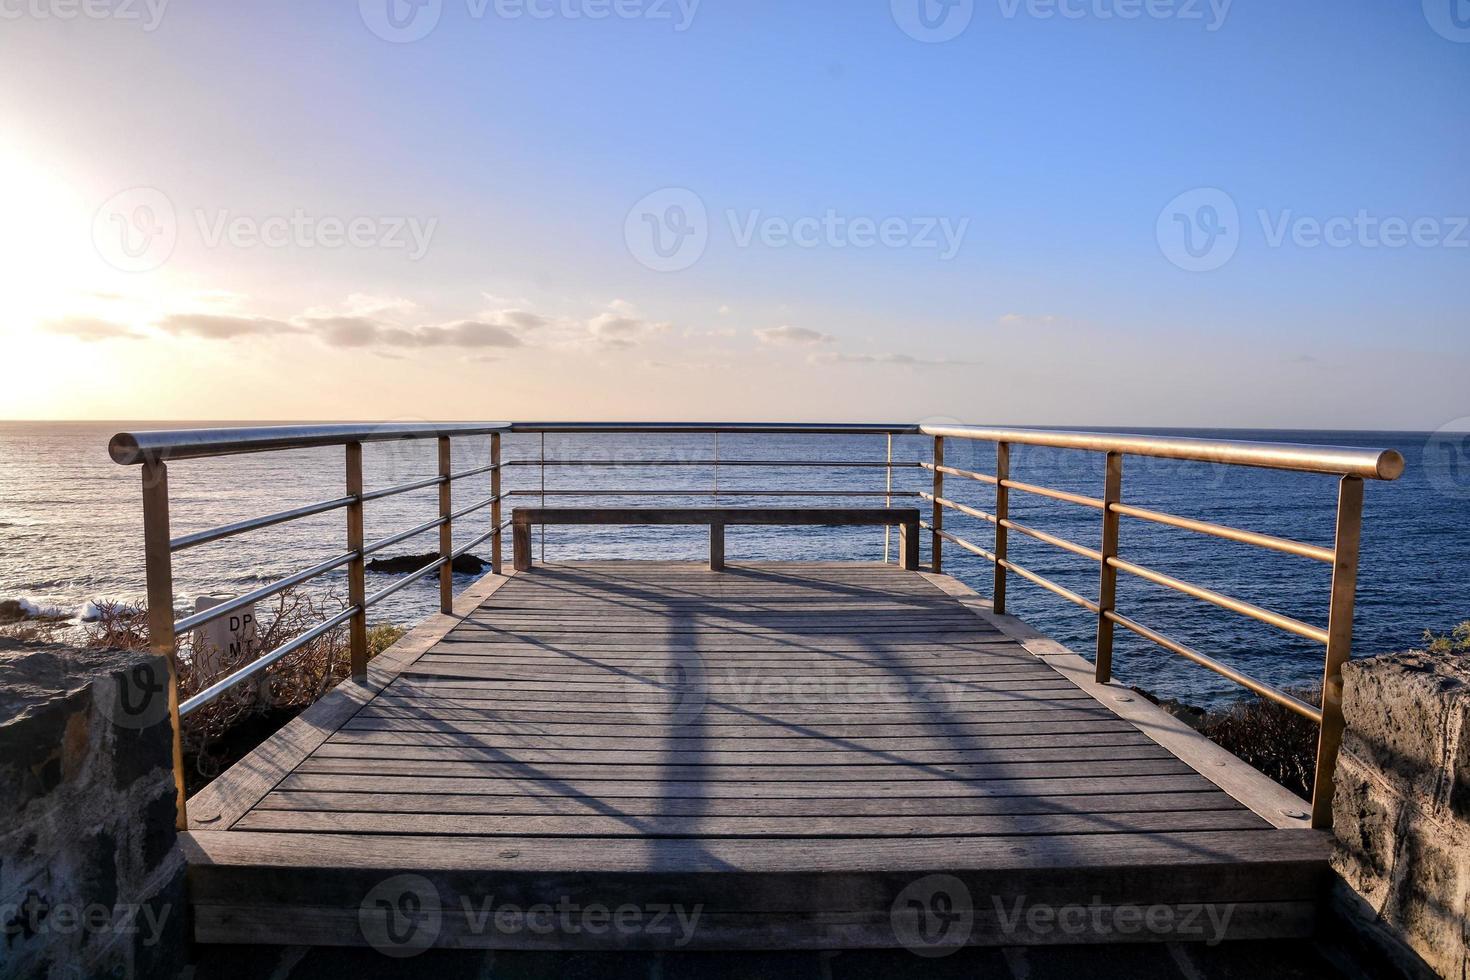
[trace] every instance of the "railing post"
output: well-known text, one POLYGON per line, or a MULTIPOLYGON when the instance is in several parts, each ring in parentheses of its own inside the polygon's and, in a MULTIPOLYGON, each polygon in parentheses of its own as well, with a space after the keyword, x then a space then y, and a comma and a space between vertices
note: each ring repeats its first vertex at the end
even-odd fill
POLYGON ((188 827, 185 790, 176 641, 173 625, 174 601, 170 539, 169 496, 166 464, 159 460, 148 460, 142 466, 143 511, 146 584, 150 651, 166 660, 168 708, 173 737, 172 749, 176 797, 176 828, 185 831, 188 827))
POLYGON ((994 553, 995 557, 992 599, 993 613, 1000 614, 1005 613, 1007 574, 1006 566, 1008 533, 1004 522, 1008 519, 1008 489, 1005 485, 1010 473, 1010 444, 998 441, 996 460, 996 491, 994 553))
POLYGON ((944 464, 944 436, 935 436, 933 440, 933 459, 935 468, 933 475, 933 499, 931 513, 931 570, 935 573, 942 573, 942 549, 943 509, 939 501, 943 494, 943 474, 941 470, 944 464))
MULTIPOLYGON (((893 433, 888 433, 886 439, 886 458, 885 507, 892 508, 893 471, 892 467, 893 457, 893 433)), ((885 525, 884 532, 885 536, 884 545, 884 563, 888 564, 890 557, 892 529, 892 525, 885 525)))
POLYGON ((1317 754, 1310 824, 1317 829, 1330 829, 1332 822, 1332 800, 1335 786, 1334 773, 1344 729, 1342 702, 1342 667, 1351 655, 1352 632, 1361 532, 1361 521, 1364 487, 1362 478, 1347 476, 1340 481, 1336 524, 1327 645, 1322 690, 1322 719, 1317 754))
POLYGON ((439 515, 443 522, 439 530, 439 554, 444 561, 439 574, 441 612, 447 614, 453 611, 452 526, 450 516, 452 512, 452 488, 449 478, 451 474, 451 439, 442 435, 438 439, 439 498, 439 515))
POLYGON ((502 551, 502 510, 501 437, 500 433, 491 433, 491 465, 494 467, 491 472, 491 492, 494 499, 491 516, 492 524, 492 573, 503 574, 502 551))
POLYGON ((349 643, 351 676, 356 679, 366 678, 368 660, 365 580, 363 483, 363 448, 361 442, 348 442, 345 448, 346 480, 346 494, 356 500, 346 508, 347 548, 356 555, 347 566, 348 602, 356 609, 349 622, 349 643))
POLYGON ((725 570, 725 525, 712 522, 709 526, 709 569, 716 572, 725 570))
POLYGON ((1120 502, 1123 470, 1123 455, 1118 452, 1108 452, 1106 459, 1106 470, 1103 500, 1098 621, 1096 637, 1095 680, 1099 683, 1109 683, 1112 677, 1113 623, 1108 617, 1115 607, 1117 571, 1109 562, 1118 552, 1119 524, 1120 517, 1112 505, 1120 502))

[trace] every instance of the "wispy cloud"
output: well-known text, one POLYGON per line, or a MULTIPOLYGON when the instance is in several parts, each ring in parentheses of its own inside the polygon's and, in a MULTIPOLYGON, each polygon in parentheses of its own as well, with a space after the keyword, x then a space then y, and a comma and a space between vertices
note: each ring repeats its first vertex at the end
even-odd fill
POLYGON ((168 315, 156 323, 160 330, 178 336, 190 336, 212 340, 227 340, 241 337, 297 333, 301 333, 301 328, 281 320, 260 317, 189 313, 168 315))
POLYGON ((50 333, 90 342, 94 342, 119 339, 141 339, 144 335, 126 326, 98 318, 83 316, 71 316, 48 321, 43 324, 43 329, 50 333))
POLYGON ((833 342, 836 338, 809 328, 786 325, 776 327, 758 328, 753 332, 760 343, 771 346, 810 346, 833 342))
POLYGON ((930 367, 942 367, 971 365, 977 362, 953 359, 925 359, 902 353, 856 353, 822 352, 809 355, 808 362, 815 365, 876 365, 930 367))
POLYGON ((517 347, 522 345, 521 339, 500 325, 470 320, 454 322, 449 324, 403 327, 385 323, 366 317, 343 317, 310 318, 304 323, 321 341, 331 346, 345 348, 410 348, 443 347, 479 348, 492 347, 517 347))

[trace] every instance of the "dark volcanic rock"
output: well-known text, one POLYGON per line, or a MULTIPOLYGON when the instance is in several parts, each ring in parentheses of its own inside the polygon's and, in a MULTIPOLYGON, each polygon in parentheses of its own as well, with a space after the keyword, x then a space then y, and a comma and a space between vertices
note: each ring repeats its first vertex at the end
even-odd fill
MULTIPOLYGON (((366 571, 399 574, 410 573, 431 563, 439 557, 437 553, 432 552, 427 554, 396 556, 372 559, 366 566, 366 571)), ((472 554, 464 554, 453 560, 452 566, 455 573, 464 574, 479 574, 489 568, 489 563, 472 554)))

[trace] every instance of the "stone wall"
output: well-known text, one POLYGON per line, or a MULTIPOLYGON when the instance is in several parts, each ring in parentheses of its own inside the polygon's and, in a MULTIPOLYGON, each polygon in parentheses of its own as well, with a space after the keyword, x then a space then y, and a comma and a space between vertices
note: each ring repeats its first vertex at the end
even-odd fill
POLYGON ((181 975, 185 953, 184 862, 176 844, 172 744, 167 708, 164 660, 145 653, 83 650, 0 640, 0 915, 0 978, 172 978, 181 975))
POLYGON ((1347 731, 1337 769, 1334 803, 1335 867, 1340 876, 1333 907, 1357 935, 1371 942, 1406 974, 1464 978, 1470 975, 1470 661, 1464 655, 1415 652, 1363 659, 1346 664, 1344 702, 1347 731))

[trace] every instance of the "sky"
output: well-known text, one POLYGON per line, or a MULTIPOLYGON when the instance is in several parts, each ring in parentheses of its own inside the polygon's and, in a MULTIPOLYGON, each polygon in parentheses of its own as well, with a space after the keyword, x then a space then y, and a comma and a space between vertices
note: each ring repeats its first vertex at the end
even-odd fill
POLYGON ((0 0, 0 330, 8 367, 0 419, 620 419, 956 421, 993 424, 1437 429, 1470 416, 1470 5, 1464 0, 648 0, 251 0, 0 0))

